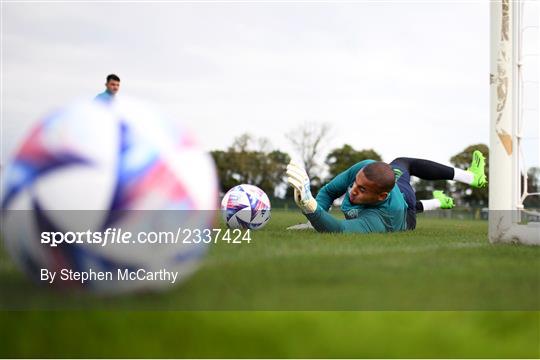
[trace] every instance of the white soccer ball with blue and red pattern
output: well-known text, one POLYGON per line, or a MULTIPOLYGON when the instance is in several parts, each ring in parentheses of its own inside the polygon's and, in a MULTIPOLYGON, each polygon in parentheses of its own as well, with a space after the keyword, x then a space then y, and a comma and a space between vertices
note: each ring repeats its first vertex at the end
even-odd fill
POLYGON ((261 228, 269 221, 271 214, 271 206, 270 201, 265 192, 256 186, 247 184, 243 184, 234 187, 227 192, 224 197, 221 204, 223 217, 229 228, 236 229, 247 229, 256 230, 261 228))
MULTIPOLYGON (((92 101, 84 101, 65 107, 41 120, 24 140, 3 173, 2 220, 6 247, 13 258, 32 279, 39 279, 41 268, 54 272, 63 269, 105 271, 113 269, 144 269, 148 271, 163 269, 179 272, 182 281, 196 269, 207 249, 207 244, 183 243, 167 246, 158 244, 93 246, 86 243, 65 244, 53 247, 40 243, 40 234, 44 232, 103 231, 108 228, 128 230, 136 236, 141 232, 168 230, 174 231, 177 227, 212 228, 216 221, 217 176, 212 158, 198 145, 191 133, 150 105, 124 98, 109 104, 92 101)), ((155 281, 97 281, 85 284, 57 282, 57 286, 78 287, 98 292, 111 293, 169 287, 171 283, 155 281)))

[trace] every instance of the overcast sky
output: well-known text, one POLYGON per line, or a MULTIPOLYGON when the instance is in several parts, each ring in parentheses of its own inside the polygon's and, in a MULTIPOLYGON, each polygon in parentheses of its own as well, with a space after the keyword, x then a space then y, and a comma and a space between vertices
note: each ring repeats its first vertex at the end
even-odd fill
POLYGON ((116 72, 121 78, 121 94, 145 98, 158 104, 180 121, 194 129, 206 149, 226 148, 234 138, 244 132, 269 138, 273 147, 292 152, 283 134, 307 121, 331 122, 333 134, 329 148, 348 143, 357 149, 374 148, 388 161, 397 156, 425 157, 445 163, 456 153, 473 143, 489 143, 489 5, 487 1, 448 2, 268 3, 87 3, 3 4, 2 23, 3 88, 2 163, 35 121, 53 109, 80 97, 92 98, 103 90, 104 76, 116 72))

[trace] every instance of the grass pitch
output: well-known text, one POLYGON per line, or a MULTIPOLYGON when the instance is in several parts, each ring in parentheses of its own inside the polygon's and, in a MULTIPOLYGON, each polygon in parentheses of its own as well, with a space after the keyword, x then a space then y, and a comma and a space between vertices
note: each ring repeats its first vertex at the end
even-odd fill
POLYGON ((2 257, 0 269, 0 301, 19 299, 29 308, 46 308, 48 303, 77 310, 0 312, 0 356, 5 357, 406 357, 540 357, 540 248, 509 245, 490 245, 487 241, 487 222, 419 218, 416 231, 391 234, 356 235, 318 234, 310 231, 292 232, 283 230, 286 226, 304 221, 303 216, 295 212, 274 211, 272 220, 265 229, 254 233, 251 244, 234 245, 225 243, 214 245, 200 270, 183 285, 163 294, 145 294, 119 298, 70 298, 38 289, 26 280, 2 257), (191 309, 205 311, 175 311, 191 309))

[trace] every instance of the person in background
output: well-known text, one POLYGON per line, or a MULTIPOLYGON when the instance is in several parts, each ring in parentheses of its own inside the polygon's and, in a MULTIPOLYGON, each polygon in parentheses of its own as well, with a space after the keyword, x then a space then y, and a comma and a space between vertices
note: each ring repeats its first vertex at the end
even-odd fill
POLYGON ((116 95, 119 90, 120 84, 120 79, 116 74, 111 74, 106 77, 106 84, 105 82, 106 89, 105 91, 97 95, 95 98, 96 101, 101 101, 107 103, 109 103, 113 101, 116 95))

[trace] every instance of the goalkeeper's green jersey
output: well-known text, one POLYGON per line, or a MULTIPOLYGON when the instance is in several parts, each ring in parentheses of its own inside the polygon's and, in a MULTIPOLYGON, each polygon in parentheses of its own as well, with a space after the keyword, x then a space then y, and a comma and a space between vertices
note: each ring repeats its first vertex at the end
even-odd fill
POLYGON ((361 233, 402 231, 407 229, 406 216, 408 207, 403 195, 398 187, 397 182, 385 200, 375 204, 365 205, 351 204, 348 194, 355 180, 358 171, 370 163, 374 162, 374 160, 366 160, 356 164, 347 170, 337 176, 320 190, 316 198, 318 206, 315 212, 310 214, 305 215, 317 231, 326 232, 357 232, 361 233), (328 213, 334 200, 342 196, 345 194, 341 207, 346 219, 341 221, 328 213))

